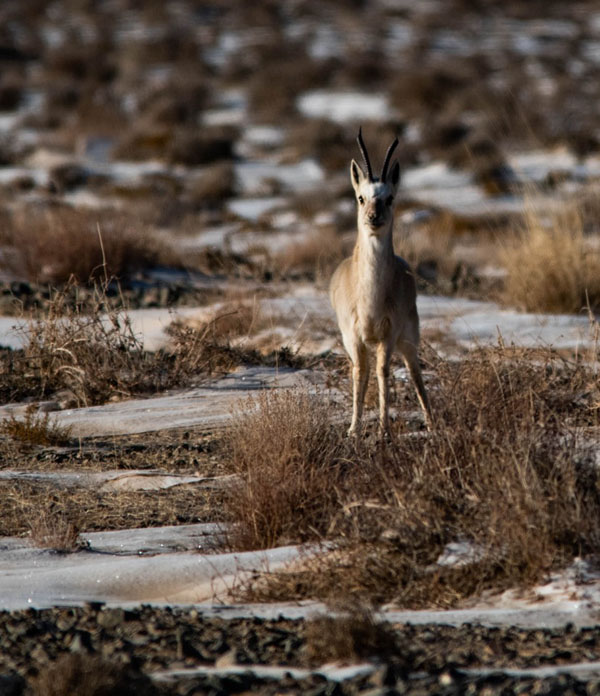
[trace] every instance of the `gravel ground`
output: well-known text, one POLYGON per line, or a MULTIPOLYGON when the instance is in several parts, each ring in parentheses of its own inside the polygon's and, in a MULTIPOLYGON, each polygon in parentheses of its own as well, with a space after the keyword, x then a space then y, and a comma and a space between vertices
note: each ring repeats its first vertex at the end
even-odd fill
MULTIPOLYGON (((104 660, 106 674, 114 664, 141 678, 166 670, 187 670, 200 667, 221 667, 203 674, 156 683, 161 694, 219 694, 244 692, 263 693, 334 694, 517 693, 600 693, 600 679, 579 679, 565 673, 546 677, 527 676, 515 677, 500 670, 511 669, 600 661, 600 628, 576 629, 569 625, 559 629, 522 630, 514 628, 489 628, 478 625, 456 627, 433 625, 393 627, 392 647, 384 660, 376 655, 369 659, 375 665, 370 674, 354 675, 339 683, 319 673, 318 666, 311 664, 305 620, 283 620, 203 618, 197 610, 162 609, 147 607, 132 609, 106 608, 96 603, 80 608, 61 608, 0 613, 0 694, 19 694, 60 665, 75 659, 104 660), (258 665, 313 669, 309 674, 269 677, 259 671, 258 665), (226 672, 233 663, 246 668, 236 673, 226 672)), ((109 690, 96 693, 121 693, 109 690)))

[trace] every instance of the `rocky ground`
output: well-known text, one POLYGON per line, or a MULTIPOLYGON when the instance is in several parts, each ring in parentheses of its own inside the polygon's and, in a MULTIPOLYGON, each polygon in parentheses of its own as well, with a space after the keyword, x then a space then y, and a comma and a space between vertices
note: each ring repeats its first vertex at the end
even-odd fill
POLYGON ((79 608, 32 610, 0 614, 3 637, 1 665, 4 674, 3 693, 20 694, 24 677, 34 680, 46 671, 56 670, 55 678, 61 679, 59 664, 65 672, 74 655, 99 656, 108 663, 116 657, 121 669, 128 668, 134 673, 149 675, 161 694, 282 693, 298 694, 491 693, 571 693, 596 694, 600 689, 599 666, 600 637, 597 629, 575 629, 571 624, 558 629, 487 628, 478 624, 459 627, 435 625, 378 625, 385 640, 385 654, 379 654, 374 663, 369 653, 376 645, 375 639, 352 646, 356 652, 342 657, 337 666, 316 667, 314 626, 302 620, 224 619, 203 617, 196 609, 110 608, 95 603, 79 608), (575 663, 589 668, 579 676, 561 672, 560 667, 575 663), (357 668, 344 668, 342 664, 360 659, 357 668), (548 666, 555 668, 553 676, 542 669, 548 666))

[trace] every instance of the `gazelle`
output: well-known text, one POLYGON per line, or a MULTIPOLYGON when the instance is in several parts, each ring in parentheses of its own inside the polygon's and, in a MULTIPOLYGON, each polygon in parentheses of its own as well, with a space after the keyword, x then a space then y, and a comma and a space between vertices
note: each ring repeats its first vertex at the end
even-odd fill
POLYGON ((359 128, 358 142, 366 168, 366 174, 353 158, 350 168, 351 180, 358 204, 358 235, 352 256, 341 262, 331 279, 330 296, 342 336, 344 346, 352 362, 353 392, 353 413, 348 435, 359 433, 369 373, 369 349, 375 347, 379 400, 379 421, 382 434, 389 430, 388 408, 390 363, 393 350, 399 350, 409 371, 428 425, 431 426, 431 412, 418 361, 419 321, 416 305, 416 287, 413 274, 408 264, 393 252, 393 206, 399 183, 400 169, 397 160, 390 170, 390 162, 398 141, 397 137, 387 150, 380 178, 374 177, 366 148, 359 128))

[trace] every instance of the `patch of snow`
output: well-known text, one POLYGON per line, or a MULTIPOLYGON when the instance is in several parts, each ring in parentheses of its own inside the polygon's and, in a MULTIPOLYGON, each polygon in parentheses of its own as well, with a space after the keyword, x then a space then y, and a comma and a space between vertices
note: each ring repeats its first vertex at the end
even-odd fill
POLYGON ((260 198, 239 198, 228 201, 227 206, 228 211, 240 217, 253 222, 257 222, 261 216, 270 211, 282 206, 286 204, 286 199, 279 197, 264 197, 260 198))
POLYGON ((243 142, 247 143, 254 146, 273 148, 280 146, 283 142, 285 136, 285 132, 283 128, 274 126, 250 126, 243 132, 243 142))
POLYGON ((245 195, 258 195, 264 190, 265 182, 274 181, 284 186, 288 191, 301 192, 313 189, 324 181, 324 173, 322 168, 314 159, 306 159, 294 164, 280 164, 275 162, 261 161, 248 161, 235 164, 235 174, 245 195))
POLYGON ((560 147, 550 151, 542 150, 538 150, 522 153, 516 153, 508 157, 508 163, 520 178, 532 181, 541 182, 551 171, 572 171, 577 164, 577 160, 571 151, 565 147, 560 147))
POLYGON ((381 121, 390 117, 391 113, 387 96, 380 93, 368 93, 347 91, 341 92, 335 92, 324 90, 316 90, 301 95, 297 100, 297 108, 305 116, 309 118, 323 118, 342 123, 347 123, 353 121, 381 121))
POLYGON ((244 90, 236 88, 227 89, 220 93, 218 101, 214 108, 205 110, 202 114, 201 119, 201 123, 208 126, 231 125, 245 125, 247 106, 247 99, 244 90))
POLYGON ((87 601, 147 603, 153 601, 169 603, 189 603, 213 602, 220 597, 226 597, 231 588, 253 571, 280 568, 303 557, 307 551, 305 547, 291 546, 252 552, 216 554, 182 553, 165 553, 154 556, 117 556, 110 554, 82 552, 61 555, 24 546, 20 550, 14 543, 0 546, 0 608, 10 610, 35 607, 40 608, 61 605, 78 605, 87 601))
MULTIPOLYGON (((232 418, 232 408, 249 395, 266 388, 275 389, 299 387, 311 387, 312 383, 303 370, 294 370, 287 368, 243 367, 222 378, 195 389, 186 390, 175 394, 162 395, 146 399, 136 399, 84 408, 66 410, 52 413, 49 417, 61 426, 71 428, 74 437, 84 437, 100 435, 141 433, 174 428, 192 427, 198 425, 208 429, 223 426, 232 418)), ((6 416, 8 412, 5 407, 0 414, 6 416)))
POLYGON ((225 528, 221 525, 209 523, 181 525, 82 533, 81 537, 88 543, 88 549, 92 552, 122 556, 145 556, 187 551, 208 552, 222 545, 225 528))
POLYGON ((210 487, 223 485, 231 480, 231 476, 210 477, 194 476, 150 470, 124 470, 95 472, 43 471, 26 471, 3 469, 0 473, 0 480, 17 481, 29 481, 41 483, 48 483, 59 488, 91 488, 101 491, 113 491, 158 490, 186 484, 200 484, 210 487))
POLYGON ((440 162, 435 162, 429 164, 407 169, 403 172, 401 181, 403 189, 411 191, 414 189, 451 189, 464 188, 472 184, 472 175, 466 172, 450 168, 446 163, 440 162))
POLYGON ((372 674, 377 668, 373 663, 362 663, 344 666, 333 663, 324 665, 316 669, 312 670, 287 666, 283 667, 266 665, 234 665, 226 667, 218 667, 206 666, 180 670, 165 670, 152 673, 152 678, 159 682, 166 683, 196 678, 200 676, 215 675, 221 676, 247 674, 251 673, 261 679, 279 681, 290 675, 294 679, 306 679, 312 676, 324 677, 329 681, 340 683, 352 679, 372 674))
POLYGON ((444 567, 460 567, 471 564, 480 560, 485 555, 485 551, 481 548, 469 542, 464 541, 460 542, 453 542, 446 544, 442 552, 436 561, 436 565, 444 567))

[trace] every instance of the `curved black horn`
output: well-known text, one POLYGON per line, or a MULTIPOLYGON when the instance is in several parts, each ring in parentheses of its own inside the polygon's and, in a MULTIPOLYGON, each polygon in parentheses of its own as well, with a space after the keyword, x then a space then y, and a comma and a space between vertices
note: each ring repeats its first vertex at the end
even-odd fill
POLYGON ((399 142, 398 138, 396 137, 388 149, 385 158, 382 171, 381 179, 385 184, 388 169, 392 155, 399 142))
POLYGON ((360 148, 367 171, 369 181, 373 181, 373 175, 371 166, 367 151, 362 136, 361 127, 359 127, 358 137, 357 139, 359 147, 360 148))

